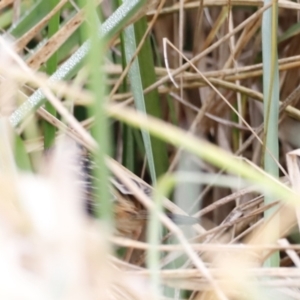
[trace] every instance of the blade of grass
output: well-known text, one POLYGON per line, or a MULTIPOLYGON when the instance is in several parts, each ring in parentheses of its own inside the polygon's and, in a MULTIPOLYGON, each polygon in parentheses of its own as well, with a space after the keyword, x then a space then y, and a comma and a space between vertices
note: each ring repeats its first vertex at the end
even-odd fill
MULTIPOLYGON (((135 173, 135 157, 136 143, 134 139, 134 135, 133 130, 131 127, 126 124, 122 124, 122 132, 123 140, 122 138, 123 145, 122 162, 125 167, 134 173, 135 173)), ((122 52, 121 59, 122 69, 124 70, 126 67, 126 60, 125 47, 124 36, 123 32, 120 36, 120 40, 121 54, 122 52)), ((128 91, 127 84, 127 78, 126 76, 123 80, 122 84, 119 89, 120 91, 124 93, 128 91)), ((118 6, 122 5, 122 0, 115 0, 112 2, 115 10, 118 6)))
MULTIPOLYGON (((277 165, 270 153, 266 151, 267 147, 278 162, 279 160, 278 127, 279 107, 279 74, 277 58, 278 58, 277 49, 277 25, 278 11, 277 2, 272 0, 264 0, 265 5, 272 3, 272 7, 263 13, 262 26, 262 42, 263 64, 263 80, 264 102, 264 140, 265 140, 263 152, 264 164, 264 168, 266 172, 277 178, 279 177, 279 170, 277 165)), ((278 267, 280 264, 279 252, 276 252, 266 260, 265 265, 271 267, 278 267)), ((272 203, 275 199, 270 195, 265 195, 265 205, 272 203)), ((273 214, 274 209, 265 210, 264 216, 267 218, 273 214)), ((279 223, 278 228, 274 228, 273 231, 274 236, 278 236, 279 223)))
POLYGON ((96 212, 97 216, 102 218, 108 225, 111 225, 112 221, 113 204, 110 198, 108 173, 108 169, 105 163, 105 156, 109 154, 110 152, 109 125, 107 115, 104 109, 105 103, 105 90, 106 88, 104 84, 105 78, 103 67, 104 50, 105 48, 103 39, 99 39, 98 30, 99 19, 95 10, 95 5, 94 1, 87 1, 87 18, 89 21, 88 31, 90 38, 90 49, 88 53, 87 62, 89 77, 89 82, 90 88, 94 95, 94 104, 88 107, 89 115, 95 117, 95 122, 92 128, 92 134, 98 145, 99 145, 97 153, 94 153, 94 158, 96 163, 93 172, 97 180, 93 181, 96 187, 95 198, 98 208, 96 212))
POLYGON ((134 139, 133 132, 132 128, 125 124, 122 124, 123 132, 123 155, 122 162, 123 160, 123 165, 132 172, 134 173, 135 167, 135 144, 134 139))
POLYGON ((282 33, 278 39, 278 43, 280 43, 286 41, 288 39, 297 35, 299 35, 300 31, 300 22, 297 23, 290 26, 283 34, 282 33))
MULTIPOLYGON (((160 118, 162 114, 160 109, 159 97, 157 89, 155 89, 146 95, 142 91, 156 81, 155 74, 155 69, 149 37, 146 37, 144 43, 131 66, 129 74, 131 84, 131 88, 134 98, 136 108, 145 115, 149 114, 160 118)), ((151 214, 147 228, 147 240, 151 246, 147 254, 147 264, 152 273, 151 279, 152 291, 155 296, 159 298, 160 292, 160 279, 158 274, 160 263, 160 253, 153 248, 160 243, 161 224, 156 214, 151 214)), ((153 183, 156 183, 157 177, 165 173, 168 167, 166 145, 161 141, 155 138, 151 137, 147 130, 141 130, 149 169, 151 177, 153 183)), ((127 63, 130 63, 137 50, 137 46, 141 43, 147 30, 147 22, 145 18, 142 18, 133 25, 129 26, 124 32, 124 40, 127 63)), ((161 211, 161 200, 159 195, 155 195, 154 201, 161 211)))
MULTIPOLYGON (((44 130, 44 148, 46 149, 50 148, 53 144, 55 139, 56 128, 52 125, 46 121, 43 122, 44 126, 43 128, 44 130)), ((49 22, 48 27, 48 38, 50 38, 59 30, 60 18, 60 13, 56 13, 51 19, 49 22)), ((56 51, 48 60, 46 65, 47 73, 47 74, 51 75, 52 74, 56 71, 58 64, 58 58, 57 53, 56 51)), ((56 111, 55 109, 51 103, 47 102, 45 105, 46 110, 51 114, 56 117, 56 111)), ((52 0, 48 2, 52 3, 51 4, 51 9, 53 9, 59 2, 59 0, 52 0)))
MULTIPOLYGON (((102 37, 107 41, 116 35, 118 31, 132 19, 145 3, 145 0, 128 0, 112 14, 109 19, 104 22, 97 31, 98 36, 102 37)), ((83 65, 88 52, 90 48, 90 41, 87 41, 51 76, 50 81, 69 79, 78 72, 83 65)), ((20 106, 10 117, 9 120, 14 127, 18 126, 26 117, 45 103, 46 99, 41 89, 39 89, 29 97, 27 101, 20 106)))
MULTIPOLYGON (((139 66, 142 85, 144 89, 156 82, 155 67, 153 58, 151 45, 149 36, 147 37, 142 48, 138 55, 138 60, 139 66)), ((168 158, 166 146, 163 142, 151 136, 152 151, 156 175, 158 177, 165 173, 168 168, 168 158)), ((161 111, 162 107, 159 95, 157 89, 153 89, 151 92, 145 95, 141 98, 136 99, 136 101, 142 101, 144 98, 144 103, 147 113, 158 118, 162 118, 163 111, 161 111)), ((146 18, 144 17, 134 24, 135 33, 137 44, 139 44, 143 37, 147 29, 147 25, 146 18)))
POLYGON ((32 6, 30 10, 26 11, 26 12, 17 24, 12 25, 10 29, 9 28, 8 33, 16 38, 18 38, 25 34, 28 30, 29 30, 37 23, 46 16, 51 8, 51 1, 46 0, 42 0, 37 2, 34 6, 32 6))
MULTIPOLYGON (((137 59, 133 63, 129 74, 131 79, 131 86, 133 93, 136 108, 144 113, 147 113, 161 118, 161 107, 159 101, 159 96, 156 88, 145 96, 144 97, 143 90, 152 84, 156 81, 155 74, 155 70, 150 40, 147 36, 144 40, 144 36, 147 30, 147 23, 145 18, 143 18, 133 25, 126 29, 124 35, 126 51, 126 58, 128 63, 130 63, 137 50, 137 45, 144 41, 144 42, 137 56, 137 59)), ((142 131, 143 140, 145 146, 147 159, 151 177, 153 182, 156 182, 156 177, 161 175, 166 172, 168 165, 166 146, 160 141, 152 137, 152 139, 147 132, 142 131)))
MULTIPOLYGON (((136 59, 132 64, 129 74, 131 83, 131 87, 137 109, 141 111, 146 114, 146 109, 144 97, 143 92, 143 87, 140 69, 140 65, 136 59)), ((152 181, 156 183, 156 171, 155 167, 151 141, 149 133, 146 131, 142 130, 142 135, 145 148, 148 165, 152 181)), ((125 49, 127 62, 130 62, 136 50, 136 41, 134 29, 134 24, 125 29, 124 33, 125 49)))
POLYGON ((22 170, 27 171, 32 171, 32 168, 30 160, 23 141, 20 136, 16 135, 13 137, 15 138, 14 151, 14 156, 16 163, 17 167, 22 170))
POLYGON ((265 173, 255 166, 251 165, 232 155, 212 144, 203 140, 197 138, 183 130, 152 117, 144 115, 123 107, 121 109, 116 107, 108 107, 107 111, 110 116, 127 123, 135 127, 148 129, 150 133, 163 140, 175 146, 183 148, 200 157, 206 161, 222 169, 225 169, 232 173, 243 177, 263 189, 263 193, 267 194, 271 194, 286 201, 288 203, 294 205, 298 205, 299 201, 297 194, 293 192, 290 188, 286 186, 272 176, 265 173))

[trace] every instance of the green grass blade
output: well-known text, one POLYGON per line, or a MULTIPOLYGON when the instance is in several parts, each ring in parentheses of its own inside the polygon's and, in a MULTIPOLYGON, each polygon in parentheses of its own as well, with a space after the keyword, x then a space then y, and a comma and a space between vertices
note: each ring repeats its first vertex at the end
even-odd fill
MULTIPOLYGON (((122 134, 123 138, 122 140, 123 144, 122 163, 125 167, 134 173, 135 173, 135 163, 136 145, 134 137, 134 133, 132 128, 126 124, 122 124, 122 134)), ((126 67, 126 58, 125 49, 124 36, 123 31, 120 36, 120 40, 121 42, 120 46, 122 55, 121 54, 121 59, 122 69, 124 70, 126 67)), ((126 76, 123 80, 122 84, 119 89, 120 91, 124 93, 128 91, 127 78, 126 76)), ((112 1, 115 10, 119 7, 118 6, 122 5, 122 0, 116 0, 112 1)))
POLYGON ((16 38, 18 38, 22 36, 44 17, 48 14, 50 9, 51 9, 51 1, 46 0, 43 0, 39 1, 28 11, 24 15, 17 24, 14 24, 8 31, 8 33, 12 35, 16 38))
POLYGON ((297 23, 290 26, 283 34, 282 33, 278 39, 278 43, 280 43, 285 41, 297 35, 299 35, 300 31, 300 22, 297 23))
MULTIPOLYGON (((104 22, 100 27, 97 34, 105 39, 110 39, 120 31, 124 25, 131 20, 131 19, 145 3, 145 0, 128 0, 111 15, 109 19, 104 22)), ((87 41, 51 76, 50 81, 65 80, 69 79, 79 71, 83 65, 88 52, 90 48, 90 41, 87 41)), ((27 101, 20 106, 10 117, 9 120, 14 127, 18 126, 26 117, 45 103, 46 99, 41 89, 39 89, 34 94, 29 97, 27 101)))
POLYGON ((92 134, 99 146, 97 153, 94 154, 94 158, 96 163, 93 172, 97 180, 93 181, 96 187, 95 191, 95 199, 98 204, 97 216, 105 220, 108 224, 112 224, 112 202, 110 198, 108 172, 104 157, 110 153, 109 125, 107 115, 104 108, 105 104, 105 96, 106 86, 100 83, 106 82, 103 68, 104 48, 105 48, 103 39, 99 39, 98 31, 97 29, 99 22, 98 16, 95 12, 95 6, 92 0, 87 3, 87 17, 90 23, 88 28, 90 39, 90 49, 88 53, 87 66, 88 68, 90 88, 94 95, 94 103, 89 108, 89 115, 95 117, 95 122, 92 130, 92 134))
POLYGON ((267 194, 271 194, 293 205, 299 205, 299 200, 297 194, 293 192, 290 188, 280 182, 271 176, 267 176, 257 168, 230 154, 224 150, 202 139, 201 140, 192 135, 188 135, 185 131, 160 120, 139 114, 137 114, 131 110, 127 109, 109 108, 108 111, 109 115, 134 127, 147 129, 150 133, 163 140, 177 147, 181 147, 186 150, 198 156, 208 162, 221 169, 225 169, 229 172, 235 174, 244 178, 258 187, 258 190, 263 187, 263 192, 267 194))
MULTIPOLYGON (((135 60, 132 65, 129 74, 130 79, 131 83, 131 87, 132 91, 135 101, 136 108, 141 112, 146 113, 146 109, 143 91, 143 87, 140 70, 140 66, 137 60, 135 60)), ((150 136, 148 132, 144 130, 142 130, 143 141, 144 143, 148 165, 151 177, 153 182, 156 182, 156 172, 155 168, 151 142, 150 136)), ((124 32, 125 47, 126 57, 127 61, 130 62, 136 50, 136 42, 134 29, 134 25, 130 25, 124 32)))
MULTIPOLYGON (((279 174, 278 166, 274 160, 279 161, 278 125, 279 109, 279 75, 277 59, 278 58, 277 49, 277 24, 278 12, 277 3, 273 2, 273 6, 263 14, 262 29, 263 71, 264 110, 264 123, 265 143, 265 147, 267 147, 274 157, 274 158, 264 149, 264 168, 266 172, 278 178, 279 174)), ((275 252, 266 262, 266 266, 279 267, 280 261, 279 252, 275 252)), ((275 200, 272 196, 266 195, 265 198, 265 204, 267 205, 275 200)), ((265 211, 265 218, 268 218, 274 211, 274 209, 265 211)), ((278 228, 274 228, 274 236, 278 236, 278 228)), ((271 0, 265 0, 265 5, 269 4, 271 0)))
POLYGON ((15 140, 14 151, 14 156, 16 163, 17 167, 22 170, 27 171, 32 171, 32 168, 30 160, 23 141, 20 136, 16 135, 14 136, 15 140))
MULTIPOLYGON (((141 77, 141 81, 144 89, 156 82, 155 67, 153 57, 153 53, 149 37, 147 37, 138 55, 138 60, 140 73, 141 77)), ((153 137, 151 137, 152 152, 153 154, 155 169, 157 177, 161 176, 167 171, 168 167, 168 158, 166 145, 161 141, 153 137)), ((161 110, 162 107, 159 95, 157 89, 154 90, 144 96, 145 105, 147 114, 154 116, 158 118, 161 118, 163 114, 161 110)), ((146 18, 143 18, 134 24, 136 40, 139 45, 147 29, 147 25, 146 18)), ((138 98, 137 101, 142 101, 143 98, 138 98)))
MULTIPOLYGON (((56 128, 52 125, 50 124, 46 121, 44 121, 44 148, 46 149, 50 148, 53 144, 55 139, 56 128)), ((60 21, 60 13, 58 13, 53 16, 49 22, 48 27, 48 38, 52 37, 59 29, 60 21)), ((56 51, 50 58, 47 62, 46 66, 47 72, 47 74, 51 75, 52 74, 57 70, 58 62, 58 56, 56 51)), ((45 106, 46 110, 51 114, 56 117, 56 111, 54 107, 53 107, 51 103, 47 102, 45 106)), ((59 0, 52 0, 48 2, 51 3, 52 9, 59 3, 59 0)))
MULTIPOLYGON (((159 96, 156 89, 146 95, 143 94, 143 90, 152 84, 156 81, 154 61, 153 61, 151 45, 149 37, 147 37, 136 59, 132 65, 130 72, 131 86, 134 97, 135 105, 138 110, 146 114, 146 113, 160 118, 162 114, 159 96)), ((143 140, 145 147, 147 159, 152 181, 155 182, 157 177, 165 173, 168 167, 168 163, 166 145, 161 141, 152 137, 146 132, 142 131, 143 140)), ((125 30, 125 37, 126 57, 128 62, 130 62, 136 50, 137 46, 141 41, 147 29, 147 23, 145 18, 143 18, 125 30)))

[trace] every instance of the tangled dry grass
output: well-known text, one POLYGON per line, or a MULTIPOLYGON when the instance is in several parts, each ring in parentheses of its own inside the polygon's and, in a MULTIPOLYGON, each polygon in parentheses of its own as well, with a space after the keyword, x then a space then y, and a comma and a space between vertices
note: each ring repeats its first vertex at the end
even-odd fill
MULTIPOLYGON (((164 7, 143 12, 151 26, 155 81, 144 89, 145 94, 158 91, 161 121, 144 117, 132 111, 133 101, 130 84, 120 87, 125 76, 119 39, 115 38, 110 43, 104 66, 108 93, 105 109, 108 116, 112 117, 111 138, 114 149, 112 158, 105 158, 110 171, 117 176, 136 199, 152 212, 148 225, 137 239, 115 236, 112 229, 98 219, 89 218, 83 208, 83 192, 77 184, 76 170, 77 149, 64 140, 67 135, 93 152, 98 146, 89 131, 96 118, 93 114, 87 114, 85 109, 94 101, 93 91, 88 88, 85 68, 70 81, 49 82, 45 70, 45 64, 54 53, 59 50, 59 64, 71 56, 81 43, 79 29, 85 19, 84 11, 72 1, 60 1, 41 18, 32 22, 24 33, 18 28, 26 11, 34 7, 33 1, 1 1, 0 6, 0 21, 2 33, 0 51, 0 196, 0 299, 192 299, 197 300, 224 299, 300 299, 300 253, 298 200, 300 181, 298 161, 299 133, 299 68, 298 25, 300 4, 294 2, 279 0, 278 35, 278 47, 280 78, 280 105, 279 135, 281 176, 279 180, 271 178, 261 168, 264 137, 262 103, 261 19, 265 8, 262 1, 166 1, 164 7), (150 176, 145 167, 145 155, 140 134, 136 132, 131 133, 135 140, 134 165, 135 175, 123 167, 126 137, 122 121, 148 130, 168 143, 167 154, 167 168, 174 188, 170 196, 161 198, 164 209, 179 214, 188 214, 199 219, 199 224, 179 227, 154 205, 152 200, 133 183, 132 179, 148 184, 150 176), (25 101, 36 89, 43 87, 60 116, 53 116, 42 107, 17 128, 12 129, 7 119, 20 103, 25 101), (41 120, 45 120, 56 128, 56 150, 50 161, 42 156, 45 129, 41 125, 41 120), (60 28, 51 38, 46 37, 45 25, 60 10, 60 28), (280 253, 280 265, 270 267, 264 263, 275 253, 280 253), (234 171, 246 161, 251 174, 234 171), (272 203, 265 204, 264 195, 277 195, 272 203), (224 165, 231 160, 238 167, 230 170, 224 165), (263 218, 266 210, 274 212, 270 218, 263 218), (203 151, 201 147, 211 149, 212 156, 203 151)), ((101 5, 106 18, 114 10, 109 0, 101 5)), ((165 177, 158 184, 158 190, 169 190, 169 177, 165 177)))

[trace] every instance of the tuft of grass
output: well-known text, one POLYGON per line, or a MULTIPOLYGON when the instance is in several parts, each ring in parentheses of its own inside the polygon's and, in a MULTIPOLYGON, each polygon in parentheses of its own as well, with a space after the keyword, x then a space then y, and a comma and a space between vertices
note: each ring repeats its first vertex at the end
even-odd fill
MULTIPOLYGON (((298 152, 296 134, 299 124, 299 62, 297 32, 299 3, 246 1, 168 1, 151 4, 144 0, 129 0, 111 5, 110 1, 40 1, 0 1, 0 102, 0 240, 2 244, 0 251, 0 296, 4 299, 211 299, 299 299, 299 182, 298 152), (115 229, 121 224, 114 211, 116 201, 134 201, 142 210, 137 218, 149 218, 143 225, 137 225, 130 236, 118 236, 115 229), (86 199, 82 185, 82 170, 79 164, 81 152, 89 152, 95 164, 93 173, 95 218, 88 216, 84 209, 86 199), (170 213, 179 214, 177 220, 190 220, 189 224, 181 225, 173 222, 170 213), (111 176, 117 177, 118 193, 111 184, 111 176), (192 212, 197 221, 186 216, 192 212), (277 31, 281 38, 277 41, 277 31)), ((136 216, 129 211, 122 211, 135 225, 136 216)))

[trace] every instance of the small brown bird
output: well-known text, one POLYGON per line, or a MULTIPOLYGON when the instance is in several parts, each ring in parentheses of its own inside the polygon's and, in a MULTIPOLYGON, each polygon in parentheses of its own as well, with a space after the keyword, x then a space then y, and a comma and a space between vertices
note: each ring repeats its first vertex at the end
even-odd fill
MULTIPOLYGON (((111 178, 112 188, 111 197, 114 204, 115 224, 118 235, 129 237, 133 237, 136 232, 140 232, 145 225, 148 218, 148 212, 127 188, 116 178, 111 178)), ((93 164, 94 164, 89 155, 83 154, 81 157, 82 180, 84 184, 85 196, 85 201, 87 208, 87 210, 90 215, 94 215, 95 211, 95 205, 93 199, 94 187, 93 183, 94 179, 92 174, 93 164)), ((198 220, 192 217, 188 216, 170 213, 165 214, 178 225, 193 225, 199 222, 198 220)), ((152 192, 151 188, 131 178, 136 185, 148 196, 151 198, 152 192)))

